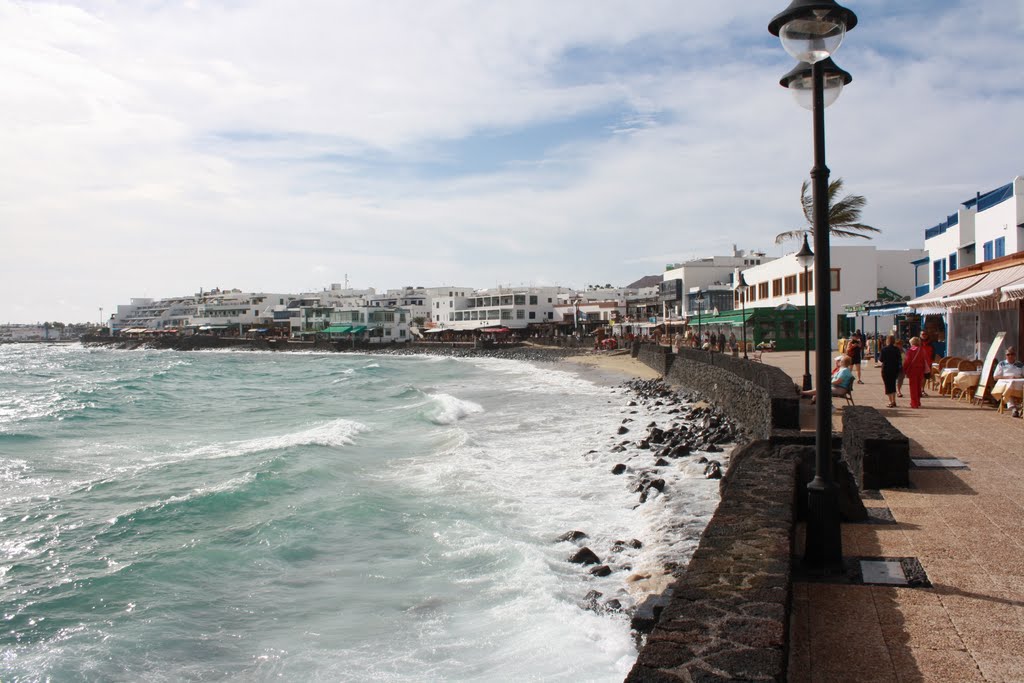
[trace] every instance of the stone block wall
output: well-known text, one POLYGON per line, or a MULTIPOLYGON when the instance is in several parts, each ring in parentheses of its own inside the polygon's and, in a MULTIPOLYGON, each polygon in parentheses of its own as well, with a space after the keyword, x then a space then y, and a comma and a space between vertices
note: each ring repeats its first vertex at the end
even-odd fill
POLYGON ((799 399, 793 380, 780 369, 719 353, 683 348, 674 354, 668 348, 644 343, 637 358, 663 375, 667 381, 698 392, 744 426, 758 438, 769 438, 774 429, 799 429, 799 399))
POLYGON ((866 406, 847 406, 843 411, 842 456, 861 489, 876 489, 909 486, 910 450, 909 439, 890 423, 877 409, 866 406))
POLYGON ((710 680, 785 681, 788 656, 788 626, 791 591, 790 563, 792 548, 797 472, 797 461, 766 441, 756 441, 736 451, 722 485, 722 501, 704 532, 693 557, 674 585, 673 594, 626 680, 630 683, 710 680))

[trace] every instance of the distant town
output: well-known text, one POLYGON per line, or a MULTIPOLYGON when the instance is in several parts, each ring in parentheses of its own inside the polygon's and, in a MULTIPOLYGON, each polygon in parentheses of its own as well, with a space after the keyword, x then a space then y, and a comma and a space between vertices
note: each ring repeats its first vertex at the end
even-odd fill
MULTIPOLYGON (((430 340, 463 341, 484 335, 496 340, 592 334, 627 335, 670 334, 684 329, 742 338, 744 343, 799 350, 813 335, 813 265, 802 266, 796 250, 779 258, 733 246, 732 253, 665 265, 663 273, 643 277, 625 286, 591 285, 581 290, 554 286, 514 286, 480 289, 469 286, 406 286, 381 292, 334 283, 318 292, 251 292, 218 288, 158 299, 138 297, 120 305, 100 324, 48 322, 34 325, 0 325, 0 342, 56 342, 76 340, 86 334, 138 340, 190 336, 345 341, 364 344, 388 344, 430 340)), ((859 329, 871 336, 893 334, 904 338, 926 330, 945 353, 977 357, 999 329, 1008 332, 1007 343, 1016 343, 1021 333, 1020 303, 1024 295, 1024 179, 1018 176, 1005 185, 960 202, 958 209, 924 232, 923 249, 888 250, 871 244, 831 245, 829 281, 833 336, 838 340, 859 329)))

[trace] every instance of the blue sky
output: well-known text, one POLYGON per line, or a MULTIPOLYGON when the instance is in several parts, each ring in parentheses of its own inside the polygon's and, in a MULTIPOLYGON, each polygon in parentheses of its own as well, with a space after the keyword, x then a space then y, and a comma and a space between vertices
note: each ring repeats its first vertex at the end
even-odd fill
MULTIPOLYGON (((216 286, 269 291, 316 290, 347 277, 353 286, 546 284, 627 283, 677 260, 728 252, 733 246, 781 254, 773 235, 800 226, 799 189, 811 166, 811 119, 777 83, 793 64, 765 26, 787 3, 576 0, 499 3, 467 0, 303 1, 50 2, 0 0, 0 58, 6 81, 0 92, 0 291, 0 322, 89 321, 133 297, 178 295, 216 286)), ((850 191, 868 197, 865 221, 883 230, 878 247, 920 248, 924 230, 955 210, 958 203, 1023 175, 1024 0, 847 2, 861 20, 834 57, 855 79, 827 114, 828 166, 850 191)))

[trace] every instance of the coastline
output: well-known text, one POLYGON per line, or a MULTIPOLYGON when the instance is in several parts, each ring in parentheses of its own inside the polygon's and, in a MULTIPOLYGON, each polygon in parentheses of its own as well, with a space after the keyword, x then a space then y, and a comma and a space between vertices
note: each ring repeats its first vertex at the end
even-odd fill
POLYGON ((614 351, 612 352, 600 352, 583 355, 576 355, 565 357, 564 362, 572 364, 578 367, 581 375, 589 379, 600 378, 600 383, 607 384, 617 384, 626 379, 637 379, 648 380, 661 378, 661 374, 633 357, 626 351, 614 351))

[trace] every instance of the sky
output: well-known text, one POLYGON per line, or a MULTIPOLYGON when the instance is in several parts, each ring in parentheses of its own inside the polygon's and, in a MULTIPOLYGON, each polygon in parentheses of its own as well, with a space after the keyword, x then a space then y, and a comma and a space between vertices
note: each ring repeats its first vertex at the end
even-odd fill
MULTIPOLYGON (((273 292, 315 291, 346 280, 351 287, 546 285, 626 284, 675 262, 747 249, 782 255, 800 246, 774 244, 775 234, 803 227, 799 190, 813 163, 811 118, 777 82, 794 64, 766 25, 789 1, 682 0, 362 0, 138 0, 0 1, 0 323, 95 322, 132 298, 183 295, 214 287, 273 292)), ((884 231, 872 242, 880 248, 923 248, 924 230, 956 211, 960 203, 1024 174, 1024 0, 865 0, 844 2, 860 19, 833 57, 854 79, 826 114, 827 165, 851 192, 868 198, 863 220, 884 231)))

